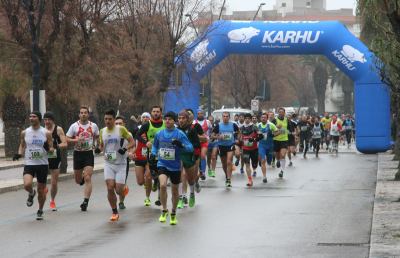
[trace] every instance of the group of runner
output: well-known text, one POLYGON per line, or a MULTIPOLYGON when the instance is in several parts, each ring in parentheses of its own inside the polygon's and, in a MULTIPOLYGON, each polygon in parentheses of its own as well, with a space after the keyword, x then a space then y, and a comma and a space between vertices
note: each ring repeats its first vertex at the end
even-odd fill
POLYGON ((342 122, 335 116, 326 115, 320 120, 318 116, 310 117, 304 116, 298 121, 296 115, 286 116, 284 108, 280 108, 277 116, 272 112, 263 113, 259 118, 250 114, 241 114, 236 121, 231 121, 230 112, 222 113, 222 121, 215 121, 211 115, 206 119, 204 111, 198 110, 196 114, 190 109, 181 110, 178 114, 169 111, 163 115, 161 106, 153 106, 150 113, 144 112, 141 117, 142 124, 134 135, 125 128, 125 117, 115 115, 115 111, 111 109, 106 111, 103 118, 105 127, 100 130, 97 125, 89 120, 89 109, 83 105, 79 111, 79 120, 71 125, 66 134, 61 127, 55 124, 55 118, 53 112, 46 112, 43 116, 45 127, 41 127, 42 115, 36 111, 30 113, 29 118, 31 126, 22 132, 18 152, 13 159, 17 160, 23 156, 25 161, 23 176, 25 189, 28 193, 27 206, 33 205, 35 195, 38 194, 39 207, 36 218, 42 221, 47 192, 47 174, 51 173, 51 192, 50 209, 56 211, 57 184, 61 159, 61 148, 67 148, 69 143, 74 146, 73 163, 75 182, 84 187, 83 200, 80 206, 81 211, 87 211, 92 190, 92 177, 94 165, 94 154, 104 155, 104 178, 107 190, 107 196, 112 212, 110 221, 119 221, 119 210, 126 209, 124 201, 129 189, 126 183, 129 171, 129 162, 134 160, 137 185, 144 185, 145 192, 144 205, 151 206, 150 192, 157 192, 155 205, 161 206, 160 222, 165 223, 168 218, 171 225, 177 225, 177 209, 196 206, 196 194, 202 190, 198 180, 205 180, 208 166, 208 177, 215 177, 217 158, 219 154, 225 176, 225 187, 232 188, 232 171, 242 162, 240 171, 247 174, 247 187, 253 187, 253 180, 257 175, 256 169, 260 165, 263 177, 262 182, 267 183, 267 164, 280 169, 279 178, 283 178, 287 155, 289 161, 288 166, 292 166, 292 155, 296 155, 297 143, 305 159, 310 146, 318 157, 320 147, 325 143, 328 149, 337 152, 341 132, 345 132, 347 142, 350 146, 355 121, 348 115, 342 122), (167 204, 167 190, 168 178, 171 186, 172 205, 169 212, 167 204), (34 176, 37 178, 37 192, 32 185, 34 176), (234 155, 236 159, 235 166, 233 162, 234 155), (189 187, 189 199, 186 195, 189 187))

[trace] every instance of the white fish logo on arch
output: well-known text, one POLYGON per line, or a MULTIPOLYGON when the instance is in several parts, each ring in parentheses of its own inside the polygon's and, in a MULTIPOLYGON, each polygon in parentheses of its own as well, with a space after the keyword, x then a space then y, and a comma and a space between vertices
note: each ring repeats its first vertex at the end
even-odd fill
POLYGON ((208 39, 205 39, 198 44, 193 51, 190 56, 190 60, 197 63, 201 61, 208 53, 207 48, 209 44, 209 43, 208 39))
POLYGON ((209 64, 215 59, 217 55, 215 50, 209 51, 207 50, 209 43, 210 43, 208 39, 205 39, 198 44, 190 55, 190 59, 191 61, 196 63, 196 64, 194 68, 197 72, 199 72, 205 67, 209 64))
POLYGON ((335 58, 341 63, 350 71, 355 70, 356 68, 353 63, 355 62, 366 63, 367 61, 364 54, 357 49, 351 46, 346 44, 347 45, 343 45, 342 50, 334 50, 332 53, 335 58))
POLYGON ((365 57, 364 58, 364 54, 360 52, 360 51, 349 45, 344 45, 341 52, 344 55, 352 62, 358 61, 359 62, 364 63, 367 61, 365 57))
POLYGON ((260 31, 260 30, 253 27, 248 27, 246 28, 236 29, 229 32, 228 33, 228 39, 229 37, 231 43, 250 43, 250 40, 254 37, 259 35, 260 31))

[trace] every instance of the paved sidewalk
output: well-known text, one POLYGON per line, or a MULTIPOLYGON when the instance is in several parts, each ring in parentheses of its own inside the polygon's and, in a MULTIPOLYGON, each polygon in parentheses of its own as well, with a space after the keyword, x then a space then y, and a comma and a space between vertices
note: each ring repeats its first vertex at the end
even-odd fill
POLYGON ((378 154, 378 166, 377 181, 374 205, 370 245, 370 257, 400 257, 400 187, 400 181, 394 181, 394 176, 397 170, 398 161, 393 161, 393 155, 388 152, 386 153, 378 154))

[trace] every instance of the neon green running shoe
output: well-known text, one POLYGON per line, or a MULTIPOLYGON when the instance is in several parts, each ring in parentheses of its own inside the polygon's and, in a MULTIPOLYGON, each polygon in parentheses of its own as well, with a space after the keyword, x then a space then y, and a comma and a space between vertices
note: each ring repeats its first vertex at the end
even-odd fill
POLYGON ((212 170, 212 174, 211 177, 215 178, 216 174, 215 175, 215 170, 212 170))
POLYGON ((208 172, 208 177, 212 177, 213 173, 213 171, 209 169, 208 172))
POLYGON ((144 201, 144 205, 148 207, 149 206, 151 206, 151 202, 149 198, 146 198, 144 201))
POLYGON ((171 214, 170 219, 170 225, 177 225, 178 222, 176 214, 171 214))
POLYGON ((195 206, 195 194, 193 193, 190 194, 189 203, 189 207, 191 207, 191 208, 195 206))
POLYGON ((166 222, 168 215, 168 210, 163 210, 159 218, 159 222, 164 223, 166 222))
POLYGON ((184 204, 183 199, 181 196, 178 201, 177 209, 178 208, 179 209, 183 209, 184 208, 184 204))

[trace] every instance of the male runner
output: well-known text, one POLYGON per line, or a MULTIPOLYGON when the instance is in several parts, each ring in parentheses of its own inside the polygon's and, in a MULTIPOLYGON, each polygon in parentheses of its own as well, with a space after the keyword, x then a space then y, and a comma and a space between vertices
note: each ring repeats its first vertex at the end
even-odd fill
MULTIPOLYGON (((120 210, 121 209, 126 209, 126 207, 124 203, 125 198, 128 194, 129 192, 129 188, 126 182, 129 174, 129 169, 130 157, 132 157, 134 147, 132 148, 128 148, 128 144, 129 144, 128 140, 124 139, 120 141, 120 144, 121 148, 126 148, 127 150, 127 156, 126 171, 125 184, 123 192, 124 193, 118 197, 120 197, 118 205, 120 210)), ((125 117, 124 117, 120 115, 115 118, 115 125, 117 126, 121 126, 126 128, 125 117)), ((131 132, 128 131, 131 137, 133 137, 131 132)))
POLYGON ((268 121, 268 115, 267 113, 263 113, 261 117, 261 121, 258 125, 258 138, 259 142, 258 149, 259 157, 261 161, 261 168, 263 176, 263 183, 267 183, 266 170, 266 161, 267 161, 269 157, 271 161, 272 160, 273 146, 273 137, 277 134, 277 130, 276 126, 272 123, 268 121))
POLYGON ((354 126, 354 122, 351 118, 349 114, 347 114, 345 120, 343 122, 343 130, 344 128, 347 144, 347 148, 349 149, 351 145, 352 134, 354 126))
POLYGON ((104 176, 107 188, 108 194, 107 196, 112 210, 112 214, 110 221, 119 221, 119 215, 117 207, 117 193, 120 197, 124 194, 124 190, 126 182, 127 150, 134 146, 134 142, 132 136, 125 127, 119 125, 115 125, 115 120, 116 112, 111 109, 105 112, 104 121, 106 126, 100 130, 100 149, 104 154, 105 163, 104 164, 104 176), (128 140, 128 144, 125 148, 123 145, 124 140, 128 140))
POLYGON ((311 135, 311 125, 307 120, 307 116, 303 115, 301 118, 301 120, 298 124, 300 141, 300 148, 303 152, 303 158, 306 159, 306 155, 309 148, 309 143, 311 135))
MULTIPOLYGON (((93 150, 95 141, 98 141, 99 131, 96 124, 88 120, 89 116, 89 109, 85 106, 81 106, 79 113, 79 120, 71 125, 66 135, 67 137, 67 142, 74 143, 73 163, 75 179, 76 184, 85 185, 84 194, 84 199, 81 205, 80 204, 81 211, 87 211, 87 209, 92 190, 92 185, 91 178, 93 173, 94 161, 94 157, 93 150)), ((95 152, 99 153, 98 148, 95 152)))
MULTIPOLYGON (((146 123, 141 126, 136 135, 136 139, 140 142, 145 144, 148 150, 152 150, 152 146, 156 133, 157 133, 165 128, 165 124, 162 118, 162 110, 161 106, 153 106, 151 109, 151 119, 146 123)), ((157 171, 156 162, 152 162, 149 166, 152 175, 156 175, 157 171)), ((156 190, 158 186, 158 177, 154 178, 153 190, 156 190)), ((162 205, 159 199, 154 202, 158 206, 162 205)), ((148 206, 148 199, 146 206, 148 206)))
POLYGON ((206 167, 206 160, 208 148, 209 140, 210 129, 212 128, 212 124, 206 118, 205 120, 204 111, 200 109, 197 113, 197 119, 192 123, 196 123, 201 126, 203 131, 206 138, 202 143, 201 141, 201 150, 200 171, 200 177, 203 181, 204 180, 206 179, 205 175, 206 167))
POLYGON ((202 127, 197 123, 193 124, 190 118, 191 114, 186 110, 182 110, 179 114, 178 119, 178 129, 185 133, 185 134, 194 148, 194 152, 185 152, 181 153, 181 158, 184 170, 181 177, 182 182, 180 184, 180 196, 178 204, 178 208, 183 208, 184 204, 184 199, 188 182, 190 188, 189 207, 194 207, 195 203, 195 187, 198 194, 200 188, 195 186, 198 182, 198 167, 200 155, 201 140, 206 140, 202 127))
POLYGON ((176 225, 178 222, 176 216, 176 212, 179 196, 178 186, 181 180, 181 152, 193 152, 193 147, 184 133, 175 127, 176 114, 173 112, 167 112, 164 117, 165 119, 165 128, 156 134, 152 146, 150 159, 153 163, 157 155, 158 157, 157 168, 160 187, 160 198, 162 206, 161 214, 159 220, 161 223, 165 223, 169 213, 167 207, 167 182, 169 177, 171 184, 172 206, 170 217, 170 225, 176 225))
POLYGON ((296 153, 296 145, 297 147, 296 140, 296 136, 298 133, 297 125, 296 118, 297 120, 297 116, 294 112, 288 119, 288 156, 289 162, 288 166, 293 166, 292 159, 292 153, 295 157, 296 153))
POLYGON ((253 177, 256 177, 256 170, 258 163, 258 149, 257 145, 258 135, 258 130, 257 125, 252 123, 252 116, 249 112, 243 116, 245 116, 245 121, 244 125, 240 129, 240 139, 242 144, 243 154, 243 160, 245 164, 246 168, 246 172, 248 179, 247 187, 253 186, 253 181, 251 173, 250 162, 251 160, 251 165, 253 169, 253 177))
POLYGON ((25 165, 23 174, 24 188, 28 193, 28 198, 26 202, 28 207, 32 207, 36 191, 32 186, 34 176, 37 178, 37 187, 39 208, 37 212, 37 220, 43 220, 43 209, 46 198, 46 187, 48 171, 48 156, 47 152, 51 153, 54 152, 53 143, 51 133, 44 128, 40 126, 40 124, 42 117, 41 113, 37 111, 30 112, 29 118, 31 126, 22 132, 20 138, 20 143, 18 153, 14 155, 13 160, 18 160, 24 154, 25 165))
POLYGON ((332 140, 332 152, 336 152, 337 155, 338 153, 338 146, 340 135, 341 130, 342 132, 342 126, 338 119, 336 115, 334 115, 333 117, 332 115, 332 120, 330 124, 330 136, 332 140))
POLYGON ((230 112, 223 112, 222 117, 222 121, 213 128, 212 138, 218 139, 219 151, 223 169, 225 173, 226 179, 225 183, 226 187, 232 187, 231 183, 232 169, 233 153, 235 149, 235 145, 239 136, 239 129, 237 124, 229 121, 230 119, 230 112))
MULTIPOLYGON (((330 127, 332 119, 329 115, 329 113, 325 111, 324 116, 321 120, 322 125, 323 123, 324 129, 324 138, 326 145, 326 150, 330 149, 329 148, 330 138, 330 127)), ((321 144, 323 144, 322 142, 321 144)))
POLYGON ((311 120, 312 144, 317 158, 318 158, 321 141, 322 135, 323 137, 324 128, 322 124, 319 120, 319 118, 320 117, 316 116, 311 119, 311 120))
POLYGON ((211 127, 209 128, 208 137, 209 135, 208 148, 207 156, 208 176, 211 177, 215 177, 216 161, 217 161, 218 147, 217 140, 210 137, 212 133, 213 128, 215 127, 216 123, 214 123, 214 117, 210 115, 208 118, 208 122, 209 120, 211 127))
POLYGON ((285 167, 285 157, 287 152, 288 144, 288 120, 286 116, 285 115, 285 109, 283 108, 279 108, 278 112, 278 116, 276 119, 276 126, 278 130, 279 134, 278 134, 273 138, 274 140, 274 149, 276 153, 277 165, 276 163, 277 168, 281 168, 281 170, 279 174, 279 178, 283 178, 284 171, 285 167))
POLYGON ((60 126, 55 125, 55 119, 54 115, 50 110, 44 114, 43 119, 44 117, 45 128, 51 133, 53 142, 53 146, 56 150, 52 153, 48 153, 49 169, 51 176, 51 191, 50 209, 55 212, 57 209, 56 205, 55 200, 58 190, 58 180, 60 172, 61 154, 60 148, 67 148, 67 140, 65 134, 63 130, 60 126))

